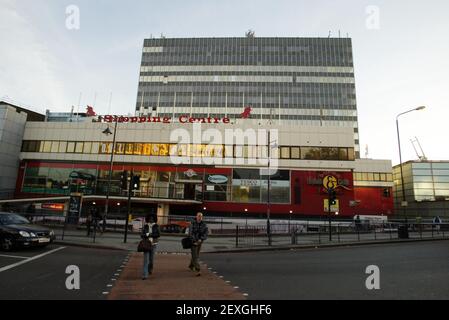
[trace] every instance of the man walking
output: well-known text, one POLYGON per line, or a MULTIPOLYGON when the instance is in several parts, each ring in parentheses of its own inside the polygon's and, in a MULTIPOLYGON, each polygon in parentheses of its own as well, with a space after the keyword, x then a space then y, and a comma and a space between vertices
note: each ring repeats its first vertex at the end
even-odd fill
POLYGON ((199 261, 199 257, 202 244, 207 238, 208 234, 208 228, 206 224, 203 220, 203 214, 200 212, 198 212, 195 219, 192 223, 189 229, 189 234, 192 239, 193 243, 191 250, 191 261, 189 267, 189 269, 196 273, 196 277, 201 275, 199 261))

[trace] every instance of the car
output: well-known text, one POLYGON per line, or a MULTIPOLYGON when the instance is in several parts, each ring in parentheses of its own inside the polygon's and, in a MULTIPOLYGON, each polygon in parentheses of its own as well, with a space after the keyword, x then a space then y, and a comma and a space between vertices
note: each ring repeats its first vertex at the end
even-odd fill
POLYGON ((43 247, 48 245, 55 240, 55 235, 53 231, 45 227, 34 225, 27 219, 17 214, 11 213, 0 212, 0 246, 3 250, 8 251, 14 248, 43 247))

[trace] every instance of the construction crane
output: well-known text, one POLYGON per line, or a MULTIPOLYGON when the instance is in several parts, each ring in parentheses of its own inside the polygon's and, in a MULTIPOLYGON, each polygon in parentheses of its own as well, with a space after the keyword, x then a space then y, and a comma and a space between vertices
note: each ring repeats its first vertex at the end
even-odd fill
POLYGON ((427 157, 426 157, 424 152, 419 141, 417 137, 416 136, 414 140, 412 139, 410 140, 417 156, 420 161, 427 161, 427 157), (418 151, 418 150, 415 145, 415 143, 417 144, 421 153, 420 155, 418 151))

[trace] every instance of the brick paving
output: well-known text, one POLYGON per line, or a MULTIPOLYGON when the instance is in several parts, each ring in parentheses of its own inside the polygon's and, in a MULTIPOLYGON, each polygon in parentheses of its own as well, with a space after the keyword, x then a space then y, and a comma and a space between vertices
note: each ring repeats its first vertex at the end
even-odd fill
POLYGON ((199 278, 191 271, 187 267, 190 261, 190 255, 170 254, 157 254, 155 258, 153 274, 146 280, 142 280, 143 253, 133 253, 129 260, 108 296, 108 300, 242 300, 246 299, 244 295, 234 288, 232 284, 227 283, 209 270, 205 264, 201 264, 202 274, 199 278))

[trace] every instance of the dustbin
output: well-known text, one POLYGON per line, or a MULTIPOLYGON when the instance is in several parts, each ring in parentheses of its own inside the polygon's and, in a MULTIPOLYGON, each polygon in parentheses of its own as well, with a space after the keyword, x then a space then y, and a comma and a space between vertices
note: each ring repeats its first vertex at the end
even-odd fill
POLYGON ((401 239, 408 239, 409 237, 408 229, 407 225, 400 225, 398 228, 398 238, 401 239))

